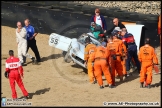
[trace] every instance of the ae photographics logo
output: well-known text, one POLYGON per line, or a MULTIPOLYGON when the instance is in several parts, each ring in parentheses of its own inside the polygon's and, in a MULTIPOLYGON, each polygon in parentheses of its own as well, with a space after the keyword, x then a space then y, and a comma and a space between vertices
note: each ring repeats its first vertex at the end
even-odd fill
POLYGON ((6 98, 2 98, 1 105, 2 106, 30 106, 33 104, 31 102, 27 102, 27 100, 25 99, 14 99, 6 98))

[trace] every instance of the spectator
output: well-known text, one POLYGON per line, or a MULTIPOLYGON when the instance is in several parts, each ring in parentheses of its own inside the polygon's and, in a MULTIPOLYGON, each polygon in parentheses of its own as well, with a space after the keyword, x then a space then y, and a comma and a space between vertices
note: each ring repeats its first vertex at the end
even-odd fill
POLYGON ((121 28, 119 29, 124 29, 125 28, 126 30, 126 27, 120 22, 118 18, 114 18, 113 21, 114 26, 109 30, 107 32, 108 35, 111 34, 112 31, 117 27, 121 28))
POLYGON ((97 24, 101 26, 105 34, 107 30, 107 26, 106 21, 104 17, 105 16, 100 15, 100 11, 97 7, 95 10, 95 15, 93 17, 92 15, 91 22, 95 22, 97 24))
POLYGON ((99 39, 100 37, 100 33, 101 35, 103 31, 100 25, 96 24, 95 22, 91 22, 91 27, 90 27, 93 34, 96 39, 99 39))
POLYGON ((22 26, 21 22, 17 22, 16 35, 16 39, 18 47, 18 56, 22 65, 26 65, 24 63, 23 56, 30 58, 31 58, 32 62, 34 63, 35 58, 30 55, 26 52, 27 48, 27 44, 26 35, 27 33, 25 28, 23 27, 22 26))
POLYGON ((27 19, 23 22, 25 23, 25 27, 27 32, 27 44, 28 42, 27 47, 27 53, 29 48, 30 47, 34 53, 36 57, 36 63, 41 62, 39 53, 36 43, 35 37, 36 37, 38 33, 33 26, 30 25, 30 23, 29 19, 27 19))

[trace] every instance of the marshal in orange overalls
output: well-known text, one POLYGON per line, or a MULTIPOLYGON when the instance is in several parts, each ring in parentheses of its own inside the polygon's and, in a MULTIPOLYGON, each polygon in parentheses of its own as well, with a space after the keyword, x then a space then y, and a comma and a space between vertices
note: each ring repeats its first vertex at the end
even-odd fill
POLYGON ((92 59, 91 61, 92 52, 93 54, 96 47, 94 44, 88 44, 85 49, 84 54, 84 60, 87 61, 88 77, 89 76, 90 83, 93 83, 95 79, 94 73, 94 69, 92 65, 92 59))
POLYGON ((122 40, 115 38, 117 39, 113 39, 114 44, 115 43, 119 43, 122 48, 121 47, 122 51, 121 50, 122 54, 121 56, 122 58, 121 62, 123 69, 123 75, 126 75, 127 74, 126 69, 126 59, 127 51, 126 47, 123 42, 122 40))
POLYGON ((141 47, 139 53, 138 57, 140 62, 141 62, 142 66, 141 64, 140 78, 140 82, 143 83, 144 83, 145 80, 146 78, 146 83, 149 85, 151 84, 152 80, 152 73, 153 63, 156 64, 158 64, 158 60, 154 50, 154 48, 149 45, 145 45, 141 47), (146 76, 147 73, 147 78, 144 77, 146 77, 146 76))
MULTIPOLYGON (((113 85, 115 85, 115 70, 116 70, 118 75, 119 75, 121 82, 123 79, 123 73, 122 72, 123 70, 121 62, 121 58, 120 58, 122 54, 122 46, 119 46, 121 45, 112 41, 109 41, 107 45, 107 50, 110 51, 110 59, 109 57, 111 64, 110 63, 111 67, 111 73, 112 77, 113 85)), ((111 40, 110 38, 109 40, 111 40)))
POLYGON ((94 61, 94 71, 95 69, 94 73, 99 85, 99 86, 103 86, 102 73, 103 72, 108 84, 110 85, 108 86, 112 85, 112 80, 111 75, 109 69, 108 60, 108 56, 109 58, 110 54, 106 47, 102 46, 98 46, 98 48, 97 46, 95 52, 92 57, 92 58, 94 61))

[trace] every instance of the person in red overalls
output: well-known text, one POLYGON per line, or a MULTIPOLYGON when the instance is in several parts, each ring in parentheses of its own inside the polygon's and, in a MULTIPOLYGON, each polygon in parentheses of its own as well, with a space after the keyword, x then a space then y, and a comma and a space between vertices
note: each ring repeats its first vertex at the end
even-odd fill
POLYGON ((15 99, 17 98, 17 94, 15 88, 15 80, 23 93, 24 97, 24 98, 28 99, 28 93, 25 88, 23 83, 21 77, 23 78, 23 69, 21 65, 21 63, 19 59, 19 58, 14 57, 14 52, 13 50, 9 50, 9 54, 10 56, 6 61, 6 72, 4 73, 8 73, 9 76, 8 76, 10 84, 10 85, 12 92, 12 98, 15 99))

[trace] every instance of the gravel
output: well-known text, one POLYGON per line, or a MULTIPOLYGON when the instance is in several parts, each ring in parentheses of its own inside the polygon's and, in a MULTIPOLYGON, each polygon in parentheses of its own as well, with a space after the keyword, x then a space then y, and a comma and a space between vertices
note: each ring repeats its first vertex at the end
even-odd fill
POLYGON ((146 1, 148 2, 144 1, 74 1, 74 3, 86 4, 87 5, 97 6, 112 8, 120 8, 122 10, 126 10, 130 12, 135 12, 143 14, 148 14, 159 15, 161 12, 161 1, 146 1))

